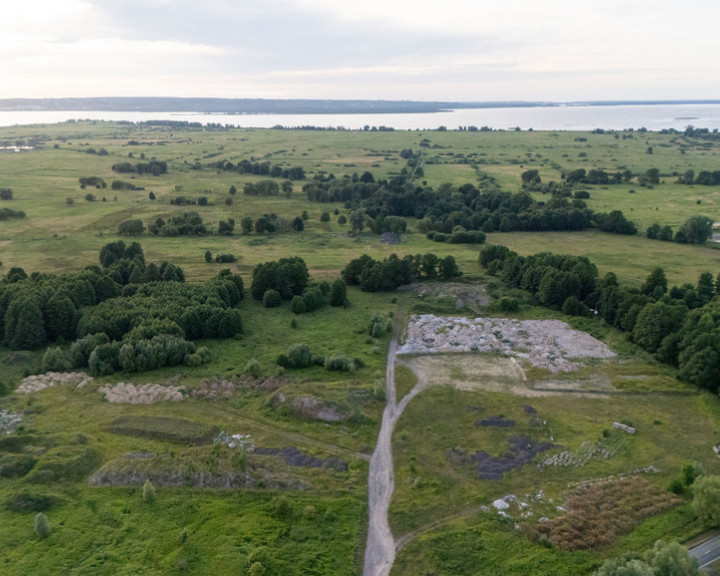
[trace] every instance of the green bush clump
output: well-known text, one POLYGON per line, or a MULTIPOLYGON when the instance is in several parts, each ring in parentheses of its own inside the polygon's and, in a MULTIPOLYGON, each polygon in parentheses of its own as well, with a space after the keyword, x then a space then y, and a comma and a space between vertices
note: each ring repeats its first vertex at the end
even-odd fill
POLYGON ((35 533, 40 539, 44 539, 48 537, 51 533, 51 528, 48 520, 44 513, 40 512, 35 516, 34 525, 34 529, 35 533))
POLYGON ((264 308, 272 308, 281 306, 282 302, 282 299, 280 295, 276 290, 272 289, 267 289, 264 294, 262 299, 264 308))
POLYGON ((304 343, 299 343, 291 346, 286 355, 285 354, 281 354, 277 361, 279 365, 286 368, 297 369, 309 367, 313 364, 313 358, 309 346, 304 343))
POLYGON ((343 355, 339 355, 335 356, 331 356, 326 358, 324 363, 326 370, 331 371, 348 371, 352 370, 353 366, 352 362, 347 356, 343 355))

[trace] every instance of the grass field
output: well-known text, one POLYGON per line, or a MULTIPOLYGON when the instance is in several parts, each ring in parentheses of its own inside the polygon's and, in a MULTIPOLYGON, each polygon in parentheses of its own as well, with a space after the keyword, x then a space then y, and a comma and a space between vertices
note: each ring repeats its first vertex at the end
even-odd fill
MULTIPOLYGON (((270 576, 292 574, 360 574, 365 540, 368 459, 374 447, 383 409, 373 387, 384 380, 389 334, 373 339, 366 331, 374 314, 406 319, 410 313, 473 314, 448 297, 364 292, 350 286, 348 308, 324 308, 308 314, 293 315, 288 304, 269 310, 247 296, 239 306, 245 330, 241 338, 198 342, 212 349, 211 363, 99 378, 80 390, 66 384, 28 395, 11 393, 26 375, 38 372, 42 351, 12 351, 0 345, 0 408, 24 415, 21 429, 0 442, 0 502, 0 566, 12 574, 246 574, 259 561, 270 576), (97 389, 120 382, 180 386, 183 401, 151 404, 112 404, 97 389), (302 341, 317 355, 359 358, 363 366, 349 373, 330 372, 319 366, 286 372, 275 363, 278 356, 302 341), (220 430, 249 437, 257 451, 239 450, 212 440, 220 430), (43 509, 53 530, 45 541, 33 535, 33 517, 43 509), (157 501, 143 502, 142 483, 147 476, 156 484, 157 501), (259 363, 261 377, 251 380, 241 376, 252 359, 259 363), (228 396, 213 397, 211 391, 229 385, 228 396)), ((295 180, 291 196, 256 197, 243 195, 243 184, 267 178, 215 170, 217 160, 267 162, 286 168, 302 165, 309 179, 324 172, 340 177, 371 170, 376 179, 393 177, 406 166, 401 150, 419 150, 427 185, 474 183, 491 176, 503 191, 520 191, 522 171, 536 168, 545 183, 577 168, 641 172, 658 167, 662 182, 651 189, 636 185, 588 186, 590 207, 601 212, 619 209, 640 228, 637 237, 591 231, 568 233, 491 233, 486 241, 506 245, 524 255, 542 251, 587 255, 603 273, 614 271, 622 283, 637 288, 656 265, 664 268, 670 285, 696 281, 701 271, 720 272, 720 251, 713 245, 682 245, 645 239, 644 228, 655 222, 675 228, 697 213, 719 220, 720 187, 677 185, 678 173, 720 169, 720 145, 677 134, 525 132, 394 132, 219 130, 77 121, 58 125, 0 128, 0 144, 22 141, 35 147, 24 153, 0 152, 0 186, 14 192, 0 207, 26 211, 26 218, 0 221, 0 274, 18 265, 30 273, 63 274, 97 263, 101 246, 119 239, 118 224, 138 217, 146 224, 194 210, 212 230, 229 217, 237 221, 233 236, 165 237, 146 234, 121 239, 141 242, 147 262, 168 261, 183 267, 188 282, 202 283, 229 265, 205 262, 205 252, 234 254, 238 260, 229 268, 242 275, 248 288, 256 264, 292 255, 303 256, 313 279, 335 280, 348 261, 365 253, 375 258, 431 252, 455 257, 468 282, 489 294, 488 313, 498 313, 501 296, 518 296, 522 320, 557 317, 556 313, 533 306, 532 296, 503 289, 496 278, 485 277, 477 262, 479 246, 431 242, 411 218, 399 244, 385 244, 373 233, 350 234, 350 225, 336 221, 349 212, 342 203, 311 203, 295 180), (273 212, 289 221, 307 211, 304 232, 240 235, 239 220, 273 212), (114 174, 112 164, 144 160, 168 161, 167 175, 114 174), (208 198, 208 206, 172 206, 175 197, 208 198), (79 177, 103 177, 108 188, 80 188, 79 177), (112 191, 113 180, 127 181, 145 190, 112 191)), ((450 360, 440 362, 429 387, 410 402, 394 433, 395 491, 389 516, 394 535, 404 541, 392 574, 587 574, 606 557, 648 548, 659 537, 684 539, 702 530, 687 503, 650 518, 603 548, 571 551, 545 546, 515 526, 559 513, 548 501, 561 502, 573 484, 655 466, 644 478, 664 491, 686 462, 701 461, 707 473, 720 473, 720 462, 710 448, 720 441, 720 402, 677 381, 674 370, 657 362, 596 319, 563 319, 609 344, 619 355, 613 362, 592 362, 578 372, 556 377, 525 365, 525 374, 532 385, 598 382, 616 393, 521 397, 476 385, 496 371, 508 380, 502 357, 477 356, 484 369, 465 373, 450 360), (483 450, 496 459, 511 448, 512 434, 555 445, 497 480, 480 479, 471 456, 483 450), (581 467, 536 466, 547 455, 584 452, 588 446, 613 447, 611 458, 591 458, 581 467), (522 500, 540 490, 545 496, 528 518, 515 506, 504 519, 489 504, 512 493, 522 500), (639 432, 631 438, 606 435, 614 420, 631 423, 639 432), (516 421, 512 429, 475 425, 486 416, 516 421), (454 387, 470 372, 474 385, 454 387)), ((397 366, 398 399, 418 382, 409 368, 397 366)))

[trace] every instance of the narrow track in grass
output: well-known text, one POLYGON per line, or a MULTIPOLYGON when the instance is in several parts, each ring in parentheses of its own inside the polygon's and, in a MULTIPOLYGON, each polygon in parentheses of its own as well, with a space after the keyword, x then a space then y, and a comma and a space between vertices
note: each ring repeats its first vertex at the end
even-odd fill
POLYGON ((386 402, 376 448, 371 459, 368 483, 368 498, 369 510, 368 533, 364 563, 363 576, 388 576, 395 559, 396 545, 388 521, 388 510, 394 488, 394 468, 392 452, 392 435, 396 424, 403 411, 412 398, 426 387, 427 378, 418 378, 417 384, 397 403, 394 374, 398 340, 394 334, 389 347, 386 372, 386 402))

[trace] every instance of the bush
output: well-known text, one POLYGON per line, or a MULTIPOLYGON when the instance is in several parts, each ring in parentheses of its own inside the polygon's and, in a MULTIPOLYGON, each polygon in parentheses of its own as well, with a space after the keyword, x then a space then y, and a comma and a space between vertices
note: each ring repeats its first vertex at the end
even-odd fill
POLYGON ((350 371, 352 368, 352 364, 351 360, 344 355, 338 355, 336 356, 332 356, 325 359, 325 366, 326 370, 331 371, 350 371))
POLYGON ((35 516, 34 525, 34 529, 35 533, 40 539, 44 539, 48 537, 51 533, 51 528, 48 520, 44 513, 40 512, 35 516))
POLYGON ((237 259, 235 255, 231 254, 217 254, 215 257, 215 261, 218 263, 232 263, 236 261, 237 259))
POLYGON ((49 371, 63 372, 71 370, 73 367, 73 363, 71 358, 69 352, 64 350, 59 347, 49 347, 43 356, 42 361, 42 370, 46 372, 49 371))
POLYGON ((308 367, 313 364, 313 358, 308 345, 304 343, 300 343, 292 345, 289 350, 286 357, 287 361, 287 367, 299 369, 308 367))
POLYGON ((256 378, 261 377, 261 367, 258 361, 253 358, 248 361, 244 368, 243 373, 244 374, 251 377, 256 378))
POLYGON ((305 301, 302 296, 297 295, 292 298, 291 304, 291 308, 292 312, 296 314, 300 314, 305 313, 307 309, 305 301))
POLYGON ((156 491, 154 486, 148 477, 145 482, 143 486, 143 500, 147 503, 151 503, 155 501, 156 497, 156 491))
POLYGON ((373 388, 373 395, 376 400, 383 402, 386 400, 386 386, 383 380, 378 379, 374 381, 373 388))
POLYGON ((272 308, 281 306, 282 300, 280 294, 276 290, 270 289, 266 290, 263 296, 263 306, 266 308, 272 308))
POLYGON ((500 310, 505 313, 517 312, 519 308, 519 301, 515 298, 507 297, 503 297, 500 301, 500 310))

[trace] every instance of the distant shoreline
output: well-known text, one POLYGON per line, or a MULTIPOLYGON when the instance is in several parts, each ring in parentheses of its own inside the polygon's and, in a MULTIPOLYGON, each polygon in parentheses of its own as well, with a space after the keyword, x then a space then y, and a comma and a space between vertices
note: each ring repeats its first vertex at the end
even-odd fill
POLYGON ((629 106, 680 105, 720 105, 719 99, 675 100, 602 100, 567 102, 521 101, 453 102, 438 101, 348 100, 286 99, 177 98, 165 97, 94 97, 90 98, 30 98, 0 99, 0 111, 12 112, 55 111, 162 112, 182 112, 206 114, 227 114, 231 115, 258 114, 372 114, 435 113, 461 109, 566 107, 629 106))

